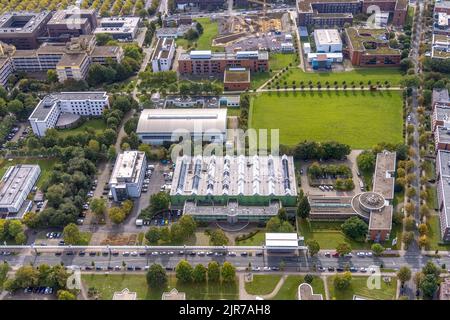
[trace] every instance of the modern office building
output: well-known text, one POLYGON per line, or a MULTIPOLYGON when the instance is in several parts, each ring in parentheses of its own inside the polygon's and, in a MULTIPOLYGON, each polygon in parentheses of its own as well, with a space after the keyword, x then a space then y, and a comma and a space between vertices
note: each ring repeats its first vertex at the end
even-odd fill
POLYGON ((177 27, 181 25, 191 25, 193 21, 191 16, 189 15, 174 14, 174 15, 167 16, 163 17, 163 27, 177 27))
POLYGON ((338 52, 342 52, 342 47, 343 47, 339 32, 337 29, 315 29, 314 32, 314 39, 316 47, 316 52, 325 53, 338 52))
POLYGON ((368 222, 369 225, 367 238, 373 241, 380 242, 385 241, 389 239, 392 226, 393 206, 395 174, 396 162, 396 153, 387 151, 377 154, 372 191, 358 193, 353 196, 325 196, 322 194, 307 194, 311 208, 310 218, 313 220, 332 221, 342 221, 354 216, 357 216, 368 222))
POLYGON ((433 89, 432 98, 432 108, 436 107, 437 106, 443 106, 450 107, 450 98, 448 89, 444 88, 445 89, 433 89))
POLYGON ((63 10, 58 10, 52 17, 47 24, 47 28, 48 36, 55 40, 66 41, 70 40, 71 37, 77 37, 81 35, 90 35, 96 28, 98 24, 95 9, 81 9, 74 7, 63 10))
POLYGON ((0 181, 0 218, 5 219, 21 219, 26 212, 28 212, 31 207, 31 201, 26 199, 37 181, 41 171, 39 165, 35 165, 19 164, 8 168, 0 181))
POLYGON ((346 23, 352 23, 354 15, 361 13, 372 13, 373 6, 377 6, 381 12, 387 12, 392 14, 392 24, 400 27, 404 25, 406 19, 408 2, 407 0, 297 0, 298 25, 305 26, 311 25, 316 26, 337 26, 342 27, 346 23))
POLYGON ((184 207, 184 213, 192 216, 198 221, 225 221, 232 223, 243 221, 265 221, 276 215, 281 206, 295 207, 297 202, 297 188, 293 158, 288 156, 256 156, 247 157, 243 155, 239 156, 212 156, 204 157, 199 155, 194 157, 183 156, 177 159, 170 194, 172 207, 184 207))
POLYGON ((140 116, 136 132, 140 139, 145 143, 154 145, 177 142, 183 137, 194 140, 201 140, 207 142, 215 142, 222 143, 226 140, 227 108, 221 109, 147 109, 143 110, 140 116))
POLYGON ((51 17, 51 12, 44 11, 39 13, 31 12, 7 12, 1 15, 0 16, 0 41, 9 44, 14 45, 17 49, 22 50, 35 49, 39 47, 38 37, 46 35, 46 25, 51 17))
POLYGON ((112 174, 109 183, 109 185, 114 201, 122 201, 131 198, 136 198, 140 196, 147 166, 147 162, 145 152, 135 151, 124 151, 123 153, 119 154, 116 160, 112 174))
MULTIPOLYGON (((68 125, 65 120, 65 115, 75 115, 81 117, 98 117, 102 115, 104 109, 109 107, 109 98, 106 92, 62 92, 45 96, 38 104, 30 116, 29 121, 33 131, 36 136, 40 137, 44 136, 47 129, 52 128, 58 125, 58 121, 64 122, 64 126, 68 125)), ((71 120, 76 121, 78 117, 69 117, 71 120)))
POLYGON ((152 54, 151 58, 152 68, 153 72, 168 71, 171 69, 176 47, 174 39, 166 38, 159 38, 157 42, 156 47, 152 54))
POLYGON ((350 28, 345 29, 345 32, 347 47, 344 52, 349 58, 354 66, 368 67, 377 66, 397 67, 400 65, 401 57, 401 50, 389 47, 388 31, 384 29, 367 29, 350 27, 350 28))
POLYGON ((438 150, 436 158, 436 181, 437 191, 438 205, 438 209, 440 220, 440 227, 441 237, 444 242, 450 241, 450 206, 448 202, 450 201, 450 151, 438 150))
POLYGON ((178 71, 182 74, 223 74, 227 68, 245 68, 253 72, 265 72, 269 70, 269 56, 267 51, 239 51, 235 53, 213 53, 209 50, 199 50, 186 53, 182 53, 178 60, 178 71))
POLYGON ((89 70, 90 62, 91 64, 89 55, 85 52, 78 53, 73 53, 64 55, 61 59, 56 66, 56 70, 59 82, 63 82, 69 79, 80 80, 85 79, 89 70))
POLYGON ((118 40, 131 41, 135 38, 139 28, 140 18, 138 17, 105 17, 100 20, 99 25, 95 30, 93 34, 107 34, 111 35, 114 39, 118 40))

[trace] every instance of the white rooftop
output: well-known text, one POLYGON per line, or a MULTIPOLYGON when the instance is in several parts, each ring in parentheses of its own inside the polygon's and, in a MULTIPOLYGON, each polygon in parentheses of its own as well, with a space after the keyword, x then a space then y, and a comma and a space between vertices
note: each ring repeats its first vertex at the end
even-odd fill
POLYGON ((337 29, 316 29, 314 32, 315 42, 316 40, 316 45, 338 45, 342 44, 342 41, 340 37, 339 33, 337 29))
POLYGON ((297 248, 298 246, 298 237, 297 233, 266 233, 265 236, 266 242, 265 240, 266 247, 288 247, 297 248))

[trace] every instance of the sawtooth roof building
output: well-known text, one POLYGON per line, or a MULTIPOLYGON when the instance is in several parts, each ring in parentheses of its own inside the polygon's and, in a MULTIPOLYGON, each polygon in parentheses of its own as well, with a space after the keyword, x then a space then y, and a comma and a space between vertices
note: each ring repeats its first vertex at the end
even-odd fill
POLYGON ((293 158, 288 156, 253 156, 249 157, 243 156, 212 156, 205 157, 199 156, 192 157, 184 156, 177 159, 170 193, 172 207, 184 207, 185 214, 191 215, 198 220, 207 221, 227 221, 231 223, 243 221, 265 221, 276 215, 281 206, 294 207, 297 201, 297 188, 293 158))

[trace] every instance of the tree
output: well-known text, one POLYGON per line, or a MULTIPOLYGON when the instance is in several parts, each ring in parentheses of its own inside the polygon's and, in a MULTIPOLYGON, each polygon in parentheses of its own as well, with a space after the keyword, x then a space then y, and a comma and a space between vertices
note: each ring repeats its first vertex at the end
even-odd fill
POLYGON ((440 275, 441 271, 438 266, 435 265, 432 261, 428 261, 424 267, 422 269, 422 273, 426 275, 430 274, 431 275, 435 276, 437 279, 440 275))
POLYGON ((402 236, 402 239, 406 247, 408 247, 414 240, 414 232, 410 231, 406 231, 408 232, 404 232, 402 236))
POLYGON ((301 195, 297 209, 297 215, 303 219, 307 219, 309 216, 311 209, 309 202, 307 197, 302 194, 301 195))
POLYGON ((287 221, 281 221, 278 216, 273 216, 266 224, 266 231, 269 232, 283 232, 287 233, 292 232, 294 231, 294 227, 287 221))
POLYGON ((21 245, 25 244, 26 242, 27 237, 26 236, 24 232, 21 232, 19 233, 14 237, 16 244, 21 245))
POLYGON ((429 274, 426 274, 420 284, 420 288, 422 291, 424 298, 428 299, 432 299, 439 286, 439 282, 437 278, 433 275, 429 274))
POLYGON ((215 261, 212 261, 208 263, 208 281, 211 282, 216 282, 220 281, 220 268, 219 264, 215 261))
POLYGON ((337 290, 343 290, 347 289, 350 285, 351 283, 352 277, 351 273, 347 271, 342 274, 337 274, 334 278, 333 282, 334 286, 337 290))
POLYGON ((106 200, 102 198, 94 198, 93 200, 92 198, 90 205, 90 209, 98 216, 102 216, 106 211, 106 200))
POLYGON ((210 244, 214 246, 220 246, 227 245, 229 242, 229 240, 224 231, 220 229, 217 229, 210 233, 210 244))
POLYGON ((428 235, 421 235, 418 240, 418 243, 419 247, 424 248, 425 248, 429 247, 430 241, 427 236, 428 235))
POLYGON ((66 290, 60 290, 57 292, 57 296, 58 300, 76 300, 76 296, 72 293, 66 290))
POLYGON ((39 273, 36 269, 31 266, 22 266, 17 270, 15 275, 14 284, 16 288, 23 288, 36 286, 38 285, 39 273))
POLYGON ((201 282, 205 282, 206 280, 207 269, 206 268, 203 264, 197 264, 194 269, 193 272, 192 277, 193 275, 193 281, 198 283, 201 282))
POLYGON ((117 155, 116 148, 115 149, 114 145, 110 145, 107 152, 107 157, 110 161, 111 160, 115 159, 117 155))
POLYGON ((58 76, 55 70, 50 69, 48 70, 47 71, 47 82, 51 83, 55 83, 58 82, 58 76))
POLYGON ((283 207, 278 210, 278 216, 280 220, 285 221, 288 219, 286 209, 283 207))
POLYGON ((82 240, 82 236, 77 225, 73 223, 70 223, 64 228, 63 233, 63 237, 66 244, 74 245, 79 244, 82 240))
POLYGON ((306 274, 304 278, 304 281, 309 284, 311 284, 314 279, 314 276, 310 274, 306 274))
POLYGON ((406 266, 402 266, 397 273, 397 276, 400 281, 401 281, 402 285, 406 282, 410 280, 412 275, 410 268, 409 268, 406 266))
POLYGON ((176 267, 175 272, 176 270, 176 278, 182 282, 191 282, 193 279, 193 269, 189 262, 184 259, 180 261, 176 267))
POLYGON ((365 238, 367 234, 368 230, 368 226, 366 222, 365 222, 361 219, 355 216, 346 220, 341 226, 343 233, 354 240, 361 240, 365 238))
POLYGON ((118 224, 124 221, 126 217, 124 211, 119 207, 112 207, 108 209, 108 213, 109 217, 113 223, 118 224))
POLYGON ((23 105, 22 101, 18 100, 19 99, 15 99, 7 103, 7 111, 9 112, 17 115, 23 111, 23 105))
POLYGON ((159 264, 155 264, 157 263, 151 265, 146 275, 146 278, 148 286, 151 287, 161 288, 165 286, 166 285, 168 280, 166 272, 164 268, 159 264))
POLYGON ((318 242, 316 240, 312 240, 312 239, 306 242, 310 255, 313 256, 317 254, 320 250, 320 246, 318 242))
POLYGON ((160 228, 153 226, 152 227, 151 226, 147 232, 146 231, 145 237, 149 242, 151 244, 157 244, 158 242, 161 238, 161 233, 160 228))
POLYGON ((416 87, 416 88, 420 86, 420 79, 418 76, 414 75, 405 75, 401 81, 401 85, 405 87, 410 88, 416 87))
POLYGON ((376 158, 373 152, 369 151, 366 150, 359 154, 357 158, 357 164, 359 169, 364 172, 370 173, 374 171, 376 158))
POLYGON ((150 198, 150 207, 152 212, 155 213, 159 212, 159 211, 168 209, 169 207, 170 202, 170 198, 168 193, 163 191, 152 195, 150 198))
POLYGON ((337 253, 342 256, 351 252, 352 250, 351 246, 349 244, 345 243, 341 243, 337 245, 336 251, 337 253))
POLYGON ((236 269, 231 263, 226 261, 223 265, 221 269, 221 273, 222 279, 224 282, 231 282, 235 281, 236 273, 236 269))
POLYGON ((371 246, 371 249, 376 256, 378 256, 382 254, 385 249, 381 244, 377 243, 376 243, 371 246))

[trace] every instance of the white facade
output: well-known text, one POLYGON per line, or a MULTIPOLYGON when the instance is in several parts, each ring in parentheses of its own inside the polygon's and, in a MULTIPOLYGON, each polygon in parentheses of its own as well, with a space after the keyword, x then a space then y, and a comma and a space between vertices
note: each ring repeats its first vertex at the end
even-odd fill
POLYGON ((9 214, 16 214, 19 212, 36 182, 41 172, 39 165, 18 165, 9 167, 0 182, 0 216, 7 218, 9 214))
POLYGON ((114 39, 121 40, 126 40, 130 41, 134 39, 137 33, 139 27, 140 17, 106 17, 101 19, 99 26, 95 29, 94 34, 110 34, 114 39))
POLYGON ((131 198, 136 198, 140 196, 147 166, 147 162, 145 152, 135 151, 125 151, 117 157, 109 184, 114 201, 122 201, 131 198))
POLYGON ((337 29, 315 29, 314 32, 314 39, 316 46, 316 52, 341 52, 343 45, 339 33, 337 29))
POLYGON ((29 118, 29 121, 35 135, 40 137, 44 136, 47 129, 55 127, 56 124, 61 113, 69 113, 84 116, 101 116, 105 107, 109 107, 109 98, 106 92, 60 92, 62 93, 46 96, 38 104, 29 118))
POLYGON ((151 62, 152 60, 152 68, 153 72, 168 71, 171 69, 174 56, 175 52, 175 42, 173 39, 165 38, 158 39, 156 47, 152 55, 151 62))

